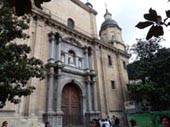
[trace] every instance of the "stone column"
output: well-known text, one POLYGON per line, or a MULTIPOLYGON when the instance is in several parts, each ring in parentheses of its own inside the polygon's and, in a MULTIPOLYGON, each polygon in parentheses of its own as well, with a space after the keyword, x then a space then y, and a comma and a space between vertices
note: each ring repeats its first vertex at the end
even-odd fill
POLYGON ((88 48, 86 45, 84 48, 84 67, 86 74, 86 78, 87 92, 87 97, 88 101, 87 99, 88 105, 88 110, 87 108, 88 112, 90 112, 92 111, 92 105, 91 90, 90 76, 89 69, 89 58, 88 54, 89 54, 88 48))
POLYGON ((68 53, 65 53, 65 64, 68 65, 68 53))
POLYGON ((48 93, 47 97, 48 95, 47 100, 47 113, 55 112, 53 110, 53 94, 54 90, 53 92, 54 86, 54 68, 52 67, 50 67, 49 72, 49 84, 47 84, 48 86, 48 90, 47 93, 48 93))
POLYGON ((55 74, 54 70, 54 66, 52 64, 54 63, 55 55, 55 40, 56 42, 55 38, 55 34, 52 32, 51 32, 48 34, 49 38, 49 58, 48 60, 49 66, 48 70, 49 68, 49 77, 48 81, 49 79, 49 84, 46 85, 48 85, 47 94, 48 92, 47 99, 47 112, 50 113, 48 112, 53 112, 53 94, 54 90, 53 92, 54 84, 54 72, 55 74))
POLYGON ((62 122, 63 118, 62 120, 63 116, 62 118, 63 114, 61 107, 62 109, 61 104, 62 106, 61 102, 62 104, 62 94, 60 82, 61 80, 61 70, 59 67, 58 71, 56 83, 56 87, 57 87, 56 91, 56 95, 55 95, 57 100, 56 101, 56 116, 57 114, 56 120, 56 124, 57 126, 55 127, 62 127, 62 122))
MULTIPOLYGON (((32 21, 34 21, 34 28, 35 28, 33 32, 34 32, 34 36, 32 38, 32 43, 33 43, 32 47, 32 51, 34 51, 30 55, 34 57, 42 59, 41 58, 41 52, 43 47, 42 47, 41 43, 43 39, 44 25, 44 23, 40 17, 37 17, 37 19, 32 21)), ((31 84, 29 85, 31 85, 37 88, 36 89, 31 95, 31 96, 27 97, 29 98, 26 102, 26 108, 27 108, 26 110, 28 111, 28 115, 34 117, 32 116, 38 115, 39 111, 38 109, 38 105, 37 105, 39 100, 38 99, 39 93, 38 95, 39 89, 38 89, 40 82, 38 79, 32 78, 31 80, 31 84)))
POLYGON ((57 62, 61 62, 61 40, 62 42, 61 37, 59 33, 55 33, 56 39, 56 60, 57 62))
POLYGON ((90 70, 94 70, 94 66, 93 57, 93 50, 90 46, 88 49, 89 61, 89 68, 90 70))
POLYGON ((96 85, 95 75, 94 66, 93 54, 93 50, 90 46, 89 49, 89 65, 92 78, 92 87, 94 102, 94 111, 98 112, 97 98, 97 95, 96 88, 97 90, 96 85))
POLYGON ((89 65, 88 52, 88 47, 85 46, 84 49, 84 68, 87 72, 89 69, 89 65))
POLYGON ((86 81, 87 85, 87 92, 88 106, 88 112, 90 113, 92 110, 92 102, 91 91, 91 87, 90 80, 88 80, 86 81))
POLYGON ((54 63, 55 55, 55 42, 56 44, 55 34, 52 32, 51 32, 48 34, 49 38, 49 57, 48 62, 50 63, 54 63))
POLYGON ((48 76, 47 79, 48 77, 47 81, 48 79, 47 88, 47 106, 46 113, 44 115, 46 121, 49 121, 52 126, 53 127, 55 127, 55 123, 56 119, 55 117, 56 113, 54 111, 54 107, 53 103, 54 105, 53 99, 54 101, 54 78, 55 74, 54 70, 55 64, 54 65, 55 57, 55 51, 56 43, 55 34, 52 32, 51 32, 47 35, 49 35, 49 57, 47 65, 48 72, 48 76))
POLYGON ((97 101, 98 103, 97 98, 97 94, 96 81, 94 76, 93 79, 92 83, 93 85, 92 86, 94 98, 94 110, 96 113, 99 112, 98 109, 98 105, 97 101))
MULTIPOLYGON (((57 92, 56 93, 57 102, 56 102, 57 109, 56 110, 57 112, 61 112, 62 110, 61 110, 61 97, 62 97, 62 93, 61 93, 62 91, 61 91, 60 80, 61 80, 61 75, 60 72, 57 75, 56 87, 58 88, 56 89, 57 92)), ((59 70, 60 71, 60 70, 59 70)))

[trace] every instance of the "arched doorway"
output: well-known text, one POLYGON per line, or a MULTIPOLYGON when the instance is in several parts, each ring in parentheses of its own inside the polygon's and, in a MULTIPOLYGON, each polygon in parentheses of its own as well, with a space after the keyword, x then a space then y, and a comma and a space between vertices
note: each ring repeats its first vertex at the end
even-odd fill
POLYGON ((82 119, 81 112, 81 107, 80 102, 81 102, 80 98, 81 94, 80 90, 75 84, 71 83, 67 84, 63 89, 62 94, 62 110, 64 114, 63 117, 63 126, 65 127, 69 127, 73 125, 80 125, 82 122, 81 117, 82 119))

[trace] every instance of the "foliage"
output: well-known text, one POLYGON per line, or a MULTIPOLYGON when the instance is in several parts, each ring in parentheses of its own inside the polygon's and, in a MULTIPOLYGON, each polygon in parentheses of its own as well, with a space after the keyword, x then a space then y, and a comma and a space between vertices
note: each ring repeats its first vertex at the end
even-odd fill
POLYGON ((170 108, 170 80, 170 67, 169 69, 170 63, 170 49, 160 47, 159 42, 160 40, 156 39, 152 39, 148 41, 144 41, 140 39, 139 39, 137 44, 133 47, 133 49, 137 54, 138 60, 128 66, 128 72, 130 80, 134 80, 137 82, 135 83, 129 84, 128 88, 130 92, 130 95, 131 99, 136 101, 137 103, 145 101, 152 107, 152 110, 161 110, 170 108))
MULTIPOLYGON (((32 0, 1 0, 4 2, 8 2, 9 5, 10 3, 10 7, 14 7, 16 14, 16 15, 21 16, 22 16, 26 13, 30 13, 32 8, 32 3, 33 5, 32 0)), ((34 1, 35 6, 41 9, 42 9, 41 4, 44 2, 48 2, 52 0, 34 0, 33 3, 34 1)))
POLYGON ((151 8, 149 9, 149 13, 144 14, 144 18, 148 21, 140 22, 135 26, 140 29, 141 29, 151 26, 147 34, 146 39, 148 40, 153 37, 159 37, 163 35, 164 35, 163 25, 165 26, 169 26, 170 24, 170 22, 167 22, 170 17, 170 10, 166 11, 166 17, 163 21, 161 16, 157 14, 156 10, 155 10, 151 8))
POLYGON ((170 49, 162 48, 163 49, 159 49, 158 51, 155 55, 152 60, 152 65, 150 67, 150 73, 149 71, 150 78, 151 80, 161 85, 161 84, 164 85, 169 85, 170 83, 170 49))
POLYGON ((136 58, 137 60, 131 64, 128 65, 128 72, 129 78, 130 80, 134 80, 141 79, 144 83, 145 81, 145 80, 148 76, 148 72, 147 68, 148 69, 150 65, 150 61, 153 57, 157 51, 157 50, 161 48, 161 45, 160 47, 159 42, 163 39, 159 38, 153 38, 147 41, 142 39, 137 39, 138 43, 134 45, 133 45, 131 49, 133 53, 137 55, 136 58))
POLYGON ((23 32, 24 30, 28 29, 29 18, 28 16, 24 16, 19 18, 13 15, 13 11, 8 4, 9 3, 4 2, 0 9, 0 108, 4 107, 6 103, 6 101, 9 101, 16 104, 20 102, 20 97, 22 96, 26 96, 31 94, 35 88, 36 87, 30 86, 28 86, 27 83, 32 77, 43 79, 44 77, 44 66, 42 61, 33 57, 32 58, 28 57, 28 55, 31 51, 30 47, 25 44, 15 42, 20 39, 20 41, 21 41, 28 38, 29 36, 23 32))
POLYGON ((144 39, 137 39, 137 44, 134 44, 131 49, 133 52, 133 53, 137 55, 137 59, 141 59, 139 60, 143 59, 142 60, 153 57, 153 56, 157 51, 157 50, 161 48, 162 47, 158 44, 162 41, 163 41, 163 38, 153 38, 149 40, 148 41, 144 39))

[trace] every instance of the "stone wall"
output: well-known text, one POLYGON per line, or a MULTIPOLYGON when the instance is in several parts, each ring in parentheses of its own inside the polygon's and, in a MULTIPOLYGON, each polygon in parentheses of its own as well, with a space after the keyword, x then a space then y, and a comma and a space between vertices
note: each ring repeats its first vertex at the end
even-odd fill
POLYGON ((11 127, 44 127, 44 124, 39 122, 38 119, 38 117, 34 117, 26 119, 19 117, 0 117, 0 123, 1 125, 3 121, 7 121, 8 122, 8 126, 11 127))

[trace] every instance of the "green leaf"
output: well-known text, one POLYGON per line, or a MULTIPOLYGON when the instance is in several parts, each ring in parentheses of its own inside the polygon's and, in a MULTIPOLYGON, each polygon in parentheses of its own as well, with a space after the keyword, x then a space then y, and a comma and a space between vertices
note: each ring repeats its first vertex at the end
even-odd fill
MULTIPOLYGON (((22 40, 27 39, 28 34, 24 33, 29 27, 28 26, 28 21, 30 17, 27 15, 28 16, 19 17, 19 18, 13 14, 12 8, 6 5, 3 6, 0 10, 0 34, 1 32, 0 40, 1 44, 0 45, 0 85, 0 108, 4 107, 6 103, 6 101, 16 104, 20 102, 20 99, 15 99, 16 96, 21 97, 30 95, 34 90, 33 88, 28 86, 27 82, 32 78, 39 78, 40 80, 44 78, 44 71, 45 71, 43 63, 41 60, 33 57, 32 58, 28 57, 31 51, 31 49, 27 44, 23 43, 22 44, 22 40), (20 40, 19 43, 16 41, 20 40)), ((29 0, 19 1, 21 0, 16 0, 16 6, 19 8, 23 9, 23 11, 26 11, 26 8, 20 7, 22 6, 18 3, 23 4, 29 0)), ((20 13, 19 10, 16 10, 20 16, 21 15, 25 13, 20 13)), ((12 0, 8 0, 9 3, 12 0)))
MULTIPOLYGON (((128 74, 130 73, 129 77, 131 80, 135 80, 137 81, 133 84, 128 85, 128 89, 130 94, 130 98, 136 102, 138 102, 142 103, 143 100, 147 101, 153 110, 167 110, 169 109, 170 101, 169 102, 170 96, 170 67, 169 69, 170 63, 170 48, 162 48, 160 47, 158 42, 160 42, 157 38, 153 38, 147 41, 146 40, 138 39, 138 41, 135 47, 134 47, 136 51, 138 56, 140 56, 137 61, 128 65, 128 74), (141 82, 143 81, 143 76, 145 76, 145 82, 141 82)), ((161 27, 163 26, 153 26, 152 29, 154 32, 152 36, 159 36, 163 34, 163 28, 161 27), (162 32, 156 32, 158 31, 162 31, 162 32)))
POLYGON ((149 26, 153 24, 153 22, 145 21, 147 22, 139 22, 136 26, 137 28, 142 29, 149 26))

